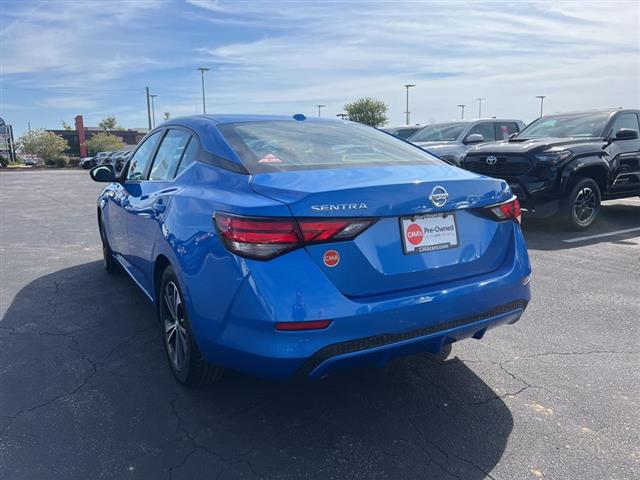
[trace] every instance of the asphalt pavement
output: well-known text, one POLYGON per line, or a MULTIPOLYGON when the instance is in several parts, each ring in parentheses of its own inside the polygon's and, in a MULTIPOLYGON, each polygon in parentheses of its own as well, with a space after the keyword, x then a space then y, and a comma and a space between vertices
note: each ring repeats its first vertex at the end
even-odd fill
POLYGON ((86 171, 54 171, 46 172, 0 172, 0 479, 174 478, 393 479, 640 479, 640 199, 607 202, 596 225, 586 233, 568 233, 550 222, 523 221, 533 267, 532 302, 519 323, 490 331, 482 341, 468 340, 454 345, 451 357, 441 364, 421 355, 400 360, 385 367, 348 371, 314 382, 275 383, 228 371, 222 383, 199 390, 188 390, 176 384, 166 363, 159 329, 149 302, 126 275, 108 276, 102 266, 94 203, 101 186, 90 181, 86 171))

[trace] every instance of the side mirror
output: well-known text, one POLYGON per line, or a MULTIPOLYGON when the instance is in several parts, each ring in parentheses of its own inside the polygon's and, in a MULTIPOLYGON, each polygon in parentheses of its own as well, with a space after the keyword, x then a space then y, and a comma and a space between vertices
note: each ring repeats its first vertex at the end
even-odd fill
POLYGON ((103 183, 110 183, 116 181, 116 177, 115 170, 113 165, 100 165, 90 170, 90 176, 93 181, 103 183))
POLYGON ((623 128, 622 128, 615 133, 615 139, 613 140, 629 140, 638 139, 638 131, 633 129, 623 128))
POLYGON ((480 143, 484 142, 484 138, 482 134, 471 134, 466 137, 466 138, 464 142, 465 144, 480 143))
POLYGON ((519 132, 515 132, 513 133, 508 136, 508 140, 510 140, 514 138, 518 135, 519 132))

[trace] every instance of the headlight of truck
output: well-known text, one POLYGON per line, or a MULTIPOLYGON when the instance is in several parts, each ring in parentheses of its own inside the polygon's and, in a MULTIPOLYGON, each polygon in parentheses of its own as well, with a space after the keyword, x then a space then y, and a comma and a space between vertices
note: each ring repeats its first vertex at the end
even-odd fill
POLYGON ((555 147, 549 149, 535 155, 535 157, 538 161, 552 163, 557 163, 562 161, 570 157, 573 152, 569 150, 555 147))

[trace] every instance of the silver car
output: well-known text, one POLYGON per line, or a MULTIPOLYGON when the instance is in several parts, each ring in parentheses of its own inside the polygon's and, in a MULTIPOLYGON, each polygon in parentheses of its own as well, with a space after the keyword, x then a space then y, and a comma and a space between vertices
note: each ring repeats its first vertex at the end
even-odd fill
POLYGON ((525 125, 523 121, 508 119, 479 119, 481 120, 456 121, 432 124, 423 128, 408 138, 408 141, 434 154, 459 166, 467 151, 472 147, 480 143, 506 140, 512 135, 524 129, 525 125))

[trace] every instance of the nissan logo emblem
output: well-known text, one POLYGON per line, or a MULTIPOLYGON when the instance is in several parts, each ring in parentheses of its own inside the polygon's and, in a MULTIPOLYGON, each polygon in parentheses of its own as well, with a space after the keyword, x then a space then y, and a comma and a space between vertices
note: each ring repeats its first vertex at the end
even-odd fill
POLYGON ((437 186, 433 188, 430 197, 429 195, 429 199, 433 204, 433 205, 437 207, 441 207, 447 203, 448 197, 448 192, 441 186, 437 186))
POLYGON ((496 164, 498 160, 497 157, 493 156, 488 156, 486 159, 486 163, 489 165, 494 165, 496 164))

